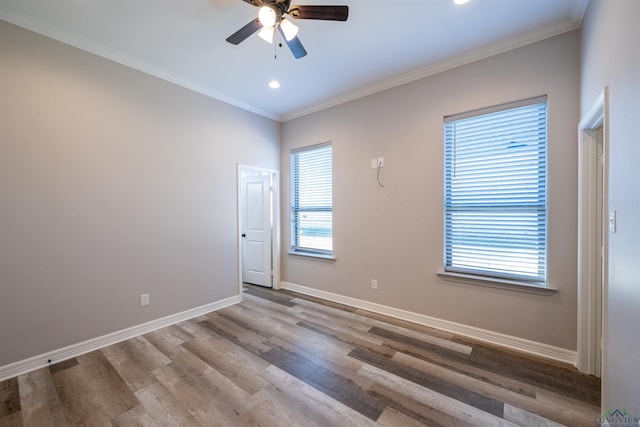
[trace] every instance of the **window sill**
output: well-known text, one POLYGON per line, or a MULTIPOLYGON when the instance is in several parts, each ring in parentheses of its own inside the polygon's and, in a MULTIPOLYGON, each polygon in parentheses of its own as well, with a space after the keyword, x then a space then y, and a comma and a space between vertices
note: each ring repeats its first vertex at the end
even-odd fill
POLYGON ((336 259, 334 256, 330 255, 319 254, 308 252, 288 252, 288 255, 296 257, 314 259, 322 261, 334 262, 336 259))
POLYGON ((287 254, 297 258, 307 258, 316 259, 320 261, 328 261, 332 262, 336 260, 336 259, 333 255, 315 254, 312 252, 288 252, 287 254))
POLYGON ((529 293, 541 295, 551 295, 557 293, 558 289, 534 285, 529 283, 512 280, 500 279, 475 275, 440 271, 436 274, 445 280, 462 283, 496 288, 519 292, 529 293))

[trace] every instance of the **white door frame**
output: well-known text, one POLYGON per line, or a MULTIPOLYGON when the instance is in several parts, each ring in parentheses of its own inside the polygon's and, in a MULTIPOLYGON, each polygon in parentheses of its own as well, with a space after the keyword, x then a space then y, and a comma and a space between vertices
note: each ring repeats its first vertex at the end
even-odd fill
POLYGON ((242 244, 242 193, 243 189, 242 180, 243 173, 267 173, 272 175, 273 188, 271 194, 271 200, 273 212, 272 237, 273 251, 272 255, 273 271, 273 289, 278 289, 280 281, 280 203, 279 188, 280 182, 279 175, 279 171, 271 169, 246 165, 238 163, 237 168, 237 242, 238 264, 238 291, 242 300, 243 292, 243 279, 242 275, 243 269, 242 244))
MULTIPOLYGON (((597 195, 598 139, 595 130, 602 127, 602 136, 603 150, 602 161, 604 166, 603 179, 603 211, 607 213, 607 155, 609 119, 608 100, 608 88, 604 88, 594 104, 582 119, 578 127, 579 140, 578 215, 578 277, 577 352, 576 367, 582 372, 594 375, 601 375, 601 366, 598 366, 598 349, 602 348, 602 364, 606 356, 606 348, 598 335, 598 299, 597 290, 598 286, 597 265, 601 251, 605 261, 608 253, 608 233, 603 231, 602 248, 598 248, 597 223, 597 195)), ((602 334, 606 331, 608 283, 608 267, 606 261, 602 264, 602 326, 602 334)))

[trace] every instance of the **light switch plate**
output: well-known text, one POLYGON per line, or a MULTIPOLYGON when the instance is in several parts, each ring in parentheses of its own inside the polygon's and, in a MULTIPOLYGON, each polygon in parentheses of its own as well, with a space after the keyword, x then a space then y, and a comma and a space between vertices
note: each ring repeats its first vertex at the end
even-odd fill
POLYGON ((610 212, 609 217, 609 229, 611 233, 616 233, 617 225, 616 211, 614 210, 610 212))

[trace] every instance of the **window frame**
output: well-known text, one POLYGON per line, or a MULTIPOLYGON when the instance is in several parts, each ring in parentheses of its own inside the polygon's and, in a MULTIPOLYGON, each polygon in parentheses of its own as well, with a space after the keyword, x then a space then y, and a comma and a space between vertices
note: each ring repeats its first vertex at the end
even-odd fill
MULTIPOLYGON (((322 143, 293 149, 290 152, 290 171, 291 175, 290 190, 290 255, 300 256, 331 260, 334 260, 333 231, 333 145, 331 141, 322 143), (296 196, 300 195, 299 182, 299 176, 296 170, 296 158, 301 153, 307 153, 328 148, 330 148, 329 160, 330 186, 330 205, 316 206, 301 208, 296 201, 296 196), (301 245, 300 238, 299 229, 302 228, 298 219, 301 212, 330 213, 329 229, 331 241, 331 249, 324 249, 317 247, 307 246, 301 245)), ((326 190, 324 186, 321 189, 326 190)))
MULTIPOLYGON (((437 274, 449 279, 475 282, 481 284, 508 288, 514 285, 547 291, 555 291, 549 286, 548 273, 548 250, 549 211, 548 206, 549 197, 548 186, 549 182, 548 151, 549 132, 548 127, 549 117, 547 96, 545 95, 448 116, 444 117, 443 124, 443 259, 444 271, 437 274), (452 201, 452 184, 450 180, 451 157, 450 150, 450 144, 456 144, 456 134, 452 139, 447 134, 447 125, 467 119, 474 119, 482 116, 519 109, 519 108, 536 106, 544 103, 544 138, 536 137, 536 150, 542 149, 544 153, 544 163, 537 166, 537 176, 539 181, 543 175, 544 183, 543 191, 544 195, 543 214, 544 236, 537 236, 537 257, 540 258, 540 241, 543 240, 543 251, 542 272, 539 270, 536 276, 505 273, 504 268, 500 272, 500 267, 464 268, 455 265, 453 258, 453 246, 456 238, 452 237, 452 232, 449 227, 455 225, 452 212, 466 205, 455 205, 452 201)), ((476 212, 486 215, 490 212, 501 209, 518 209, 508 205, 494 202, 483 210, 478 207, 476 212)), ((540 212, 540 205, 525 208, 523 203, 521 212, 531 212, 537 208, 540 212)), ((540 218, 537 218, 538 230, 540 230, 540 218)), ((521 176, 513 172, 513 177, 517 178, 521 176)), ((479 148, 484 141, 476 143, 479 148)), ((487 245, 495 250, 498 245, 492 246, 487 245)), ((471 201, 466 207, 472 206, 471 201)), ((455 169, 455 154, 453 160, 455 169)), ((460 201, 460 196, 454 196, 460 201)), ((470 207, 468 212, 474 212, 470 207)), ((473 200, 471 195, 468 200, 473 200)))

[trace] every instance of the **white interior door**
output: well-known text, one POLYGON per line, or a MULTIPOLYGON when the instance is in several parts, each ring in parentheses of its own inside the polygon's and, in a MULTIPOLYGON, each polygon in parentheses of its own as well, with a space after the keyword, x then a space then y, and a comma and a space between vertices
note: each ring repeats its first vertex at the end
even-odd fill
POLYGON ((608 220, 607 211, 607 205, 604 199, 605 172, 603 130, 601 126, 593 132, 595 132, 597 151, 596 182, 596 234, 596 243, 598 256, 595 262, 596 272, 595 278, 596 280, 596 310, 596 338, 595 361, 595 376, 601 377, 602 359, 603 317, 603 293, 608 252, 606 242, 605 234, 607 231, 608 220))
POLYGON ((242 268, 243 282, 264 286, 271 287, 272 283, 271 267, 272 263, 271 202, 270 175, 244 176, 242 183, 243 202, 242 207, 242 245, 243 257, 242 268))

